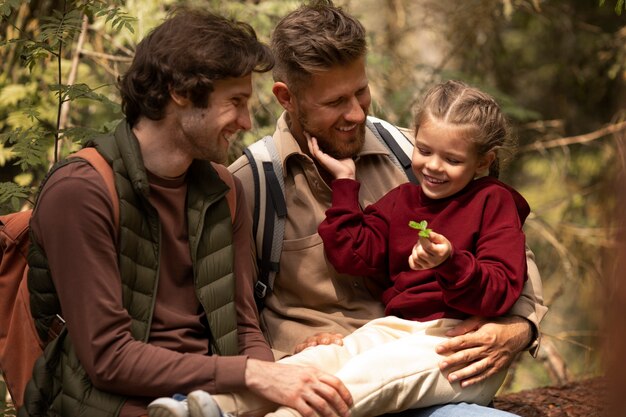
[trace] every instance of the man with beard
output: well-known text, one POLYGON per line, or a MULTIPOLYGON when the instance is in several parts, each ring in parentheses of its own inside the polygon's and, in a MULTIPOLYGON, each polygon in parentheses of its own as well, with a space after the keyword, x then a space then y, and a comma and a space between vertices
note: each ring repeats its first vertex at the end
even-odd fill
MULTIPOLYGON (((275 28, 271 44, 275 59, 273 93, 285 111, 278 121, 273 138, 282 166, 287 213, 280 264, 271 289, 265 298, 261 316, 262 329, 277 358, 295 353, 309 346, 341 342, 341 338, 373 319, 383 316, 383 307, 370 278, 338 274, 325 258, 322 240, 316 231, 331 204, 330 174, 310 156, 305 132, 317 138, 321 150, 339 159, 352 156, 356 164, 356 178, 362 184, 359 195, 361 208, 373 203, 387 192, 408 179, 392 160, 388 151, 365 126, 371 100, 365 66, 367 48, 364 28, 357 20, 327 0, 319 0, 300 7, 283 18, 275 28)), ((538 346, 538 324, 547 310, 542 304, 541 281, 530 251, 528 261, 529 278, 523 294, 506 317, 490 320, 474 317, 463 322, 449 334, 452 338, 438 347, 437 351, 442 355, 441 369, 449 372, 449 382, 459 381, 465 387, 482 380, 509 366, 518 353, 538 346)), ((500 411, 475 405, 462 404, 410 411, 410 416, 433 415, 503 415, 500 411)), ((252 168, 247 158, 243 155, 228 168, 242 181, 250 211, 255 217, 255 189, 252 168)), ((414 138, 413 132, 405 131, 407 137, 414 138)))

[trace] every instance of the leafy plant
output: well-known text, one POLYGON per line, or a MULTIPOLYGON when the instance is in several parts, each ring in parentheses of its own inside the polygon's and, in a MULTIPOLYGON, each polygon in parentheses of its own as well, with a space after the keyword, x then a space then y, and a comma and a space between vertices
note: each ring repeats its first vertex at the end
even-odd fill
MULTIPOLYGON (((625 4, 625 0, 617 0, 615 7, 615 11, 617 15, 621 15, 623 9, 625 4)), ((601 7, 604 5, 605 1, 606 0, 599 0, 599 6, 601 7)))
POLYGON ((428 224, 429 223, 425 220, 420 221, 422 222, 410 221, 408 226, 414 229, 419 230, 419 236, 422 237, 426 238, 430 238, 430 234, 432 231, 431 229, 427 228, 428 224))
MULTIPOLYGON (((17 1, 3 2, 0 8, 0 28, 6 28, 6 40, 0 41, 0 61, 5 75, 0 78, 0 143, 3 153, 3 160, 10 160, 16 168, 7 168, 8 173, 14 174, 18 166, 22 172, 29 171, 34 173, 28 183, 7 182, 11 177, 3 174, 0 184, 0 211, 17 210, 24 204, 33 203, 29 198, 36 186, 37 182, 43 178, 50 165, 77 148, 82 141, 107 130, 107 126, 93 126, 99 112, 113 113, 119 111, 119 105, 111 100, 106 92, 95 91, 110 86, 109 80, 94 88, 85 83, 75 82, 78 73, 90 83, 101 80, 91 64, 91 71, 87 70, 84 53, 92 52, 93 45, 101 45, 101 39, 85 47, 91 29, 96 21, 100 21, 100 27, 107 25, 116 33, 124 29, 134 34, 133 24, 136 19, 120 9, 121 0, 63 0, 50 5, 50 10, 30 10, 31 4, 17 1), (82 110, 75 109, 70 116, 70 104, 74 102, 81 103, 82 110), (87 121, 91 126, 84 126, 87 121)), ((100 54, 115 59, 114 55, 100 54)))

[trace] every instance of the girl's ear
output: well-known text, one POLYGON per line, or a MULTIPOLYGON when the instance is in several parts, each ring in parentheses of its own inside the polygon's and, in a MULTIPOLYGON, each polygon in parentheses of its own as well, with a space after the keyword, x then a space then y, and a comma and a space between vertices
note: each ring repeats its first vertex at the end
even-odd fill
POLYGON ((476 176, 485 175, 483 174, 488 174, 489 168, 496 158, 496 152, 492 150, 488 152, 479 159, 478 164, 476 170, 476 176))

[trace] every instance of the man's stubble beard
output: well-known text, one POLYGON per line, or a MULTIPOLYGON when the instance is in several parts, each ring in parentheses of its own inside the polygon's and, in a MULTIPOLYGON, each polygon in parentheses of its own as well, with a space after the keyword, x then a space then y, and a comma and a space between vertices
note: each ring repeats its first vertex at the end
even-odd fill
POLYGON ((320 150, 336 159, 354 158, 361 150, 364 144, 366 127, 365 122, 357 126, 355 134, 352 140, 348 143, 341 142, 330 135, 326 135, 322 132, 317 131, 309 127, 308 121, 306 115, 301 114, 298 119, 298 120, 304 131, 305 131, 317 139, 320 150))

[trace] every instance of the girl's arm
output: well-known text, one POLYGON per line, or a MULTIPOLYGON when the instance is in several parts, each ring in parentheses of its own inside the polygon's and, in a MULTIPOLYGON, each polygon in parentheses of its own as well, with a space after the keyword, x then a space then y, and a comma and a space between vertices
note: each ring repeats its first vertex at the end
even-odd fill
POLYGON ((388 275, 387 263, 388 223, 385 214, 389 214, 392 207, 384 207, 388 204, 383 201, 387 196, 383 197, 381 210, 377 210, 378 203, 367 208, 367 214, 363 213, 360 207, 358 197, 360 185, 355 179, 355 162, 350 158, 338 160, 320 150, 316 139, 305 133, 308 140, 309 150, 313 158, 317 160, 327 172, 331 174, 335 179, 331 184, 333 194, 331 208, 326 211, 326 219, 320 224, 318 231, 324 243, 325 252, 328 259, 338 272, 354 275, 375 276, 388 275))
POLYGON ((365 213, 361 210, 358 200, 358 195, 360 184, 356 180, 340 179, 332 182, 331 187, 333 191, 332 204, 331 208, 326 211, 326 219, 320 224, 318 231, 324 242, 326 255, 328 259, 338 272, 352 275, 375 276, 388 275, 388 256, 389 222, 395 199, 393 190, 376 203, 366 208, 365 213))
POLYGON ((484 208, 480 233, 476 243, 475 255, 470 251, 453 248, 450 257, 436 268, 438 282, 442 286, 444 299, 447 304, 469 314, 490 317, 503 315, 509 310, 520 296, 526 277, 525 239, 516 205, 510 193, 504 189, 494 188, 484 208))

